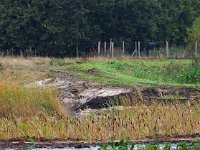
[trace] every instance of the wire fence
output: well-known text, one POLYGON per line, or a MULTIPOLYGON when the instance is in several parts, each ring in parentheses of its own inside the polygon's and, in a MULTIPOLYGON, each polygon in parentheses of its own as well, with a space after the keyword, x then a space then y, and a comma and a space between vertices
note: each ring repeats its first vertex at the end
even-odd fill
MULTIPOLYGON (((94 45, 83 43, 80 45, 76 45, 65 50, 64 49, 64 54, 60 57, 100 57, 98 56, 105 57, 109 57, 113 58, 120 57, 141 58, 167 59, 185 59, 200 58, 200 43, 196 42, 189 42, 183 45, 178 45, 168 42, 170 41, 158 42, 153 41, 149 42, 139 42, 141 41, 131 42, 126 41, 116 42, 112 40, 108 41, 99 41, 95 44, 94 45), (70 54, 65 53, 65 51, 70 51, 70 54)), ((31 49, 29 49, 25 51, 20 51, 17 53, 12 50, 10 51, 4 51, 0 52, 0 55, 3 56, 27 56, 35 57, 40 56, 45 56, 43 55, 42 55, 38 52, 31 49)))
POLYGON ((187 43, 183 46, 178 46, 167 41, 163 42, 164 43, 154 42, 140 42, 138 41, 131 45, 129 44, 127 44, 127 46, 125 41, 121 42, 121 47, 119 43, 115 43, 114 41, 107 42, 103 42, 99 41, 96 46, 92 53, 90 53, 90 56, 95 56, 114 57, 121 57, 126 56, 134 58, 152 58, 159 59, 163 58, 168 59, 184 59, 199 58, 200 56, 200 46, 198 46, 198 42, 191 42, 187 43))

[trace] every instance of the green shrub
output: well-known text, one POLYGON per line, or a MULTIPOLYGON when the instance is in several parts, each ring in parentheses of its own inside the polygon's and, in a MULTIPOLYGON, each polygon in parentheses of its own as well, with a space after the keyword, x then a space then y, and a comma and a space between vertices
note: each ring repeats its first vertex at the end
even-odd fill
POLYGON ((185 83, 185 81, 180 79, 182 78, 182 77, 187 67, 188 66, 186 66, 179 64, 171 62, 169 62, 171 63, 162 67, 164 68, 161 68, 161 73, 164 81, 172 82, 185 83))
POLYGON ((181 82, 189 84, 198 83, 200 83, 200 63, 196 63, 198 64, 192 65, 189 67, 187 69, 183 74, 180 79, 181 82))

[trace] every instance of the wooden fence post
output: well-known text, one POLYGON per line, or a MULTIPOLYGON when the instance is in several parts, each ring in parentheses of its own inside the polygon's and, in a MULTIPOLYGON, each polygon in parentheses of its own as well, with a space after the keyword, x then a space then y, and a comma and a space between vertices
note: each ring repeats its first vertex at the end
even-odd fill
POLYGON ((141 44, 139 40, 138 45, 138 57, 141 58, 141 44))
POLYGON ((100 54, 101 46, 101 42, 99 40, 98 42, 98 57, 100 54))
POLYGON ((198 42, 196 40, 195 45, 195 58, 199 57, 198 56, 198 42))
POLYGON ((137 42, 135 42, 135 49, 136 57, 138 55, 138 51, 137 42))
POLYGON ((107 52, 107 46, 106 48, 107 45, 106 44, 108 43, 104 42, 104 51, 105 57, 107 52))
POLYGON ((166 41, 166 58, 169 58, 169 43, 170 42, 166 41))
POLYGON ((114 56, 114 42, 112 42, 112 49, 111 47, 112 51, 112 59, 114 56))
POLYGON ((109 51, 111 57, 112 53, 112 39, 110 39, 110 53, 109 51))
POLYGON ((135 49, 132 54, 131 56, 132 58, 135 54, 137 57, 137 50, 138 52, 137 47, 137 42, 135 42, 135 49))
POLYGON ((76 56, 78 59, 79 55, 79 46, 77 44, 76 49, 76 56))
POLYGON ((122 50, 123 48, 123 55, 125 55, 125 42, 123 40, 122 50))

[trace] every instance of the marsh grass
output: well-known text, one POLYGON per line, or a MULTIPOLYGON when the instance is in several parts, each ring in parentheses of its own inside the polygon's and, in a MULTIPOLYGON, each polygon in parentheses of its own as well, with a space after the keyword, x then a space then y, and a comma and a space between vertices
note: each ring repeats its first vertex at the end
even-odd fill
MULTIPOLYGON (((0 62, 5 69, 0 77, 0 139, 7 139, 21 137, 41 138, 42 137, 52 139, 58 138, 82 140, 91 142, 94 141, 109 141, 113 139, 117 140, 130 138, 132 140, 159 137, 194 134, 195 133, 200 133, 200 109, 199 104, 195 105, 178 104, 174 105, 170 104, 166 105, 156 103, 146 104, 139 95, 134 99, 134 103, 127 101, 123 103, 123 109, 117 109, 113 108, 98 115, 94 114, 89 115, 78 118, 76 117, 66 115, 58 101, 58 94, 55 90, 50 88, 44 89, 31 88, 24 85, 24 82, 21 82, 25 76, 31 80, 35 79, 41 75, 38 70, 38 68, 48 69, 50 62, 48 58, 44 60, 40 58, 36 58, 29 60, 23 59, 18 62, 10 63, 5 60, 0 62)), ((71 63, 71 60, 65 60, 64 63, 63 69, 77 69, 78 72, 93 68, 96 68, 97 71, 103 71, 113 77, 110 82, 135 84, 137 79, 143 83, 149 83, 153 81, 147 81, 147 78, 151 79, 160 78, 155 76, 156 68, 170 64, 165 61, 145 61, 133 63, 134 62, 118 62, 114 61, 105 62, 101 59, 102 62, 89 62, 79 63, 75 62, 71 63), (144 65, 153 69, 149 74, 146 69, 140 70, 140 67, 144 65), (136 77, 132 77, 127 74, 131 72, 135 72, 137 76, 136 77)), ((181 63, 184 64, 188 65, 188 60, 181 63)), ((5 58, 13 62, 12 58, 5 58)), ((60 64, 63 65, 63 59, 60 64)), ((60 67, 57 68, 59 71, 60 67)))
POLYGON ((27 59, 23 57, 10 57, 12 56, 8 57, 10 56, 4 57, 0 56, 0 64, 1 62, 2 66, 6 67, 13 66, 14 68, 14 66, 16 67, 17 66, 30 67, 34 65, 33 61, 31 59, 27 59))
POLYGON ((18 66, 25 67, 34 67, 34 65, 45 65, 43 64, 48 65, 50 62, 50 58, 34 57, 26 57, 28 58, 22 57, 16 57, 8 56, 4 57, 0 56, 0 64, 5 67, 20 67, 18 66))
POLYGON ((57 92, 53 89, 44 89, 28 88, 18 83, 6 81, 1 81, 0 84, 0 116, 7 117, 11 116, 22 117, 29 117, 36 116, 41 113, 45 112, 49 115, 56 115, 61 114, 61 109, 59 104, 57 100, 57 92))
POLYGON ((48 78, 50 75, 48 68, 49 66, 50 58, 33 57, 29 58, 19 57, 4 57, 0 56, 0 80, 6 80, 4 79, 25 83, 29 83, 34 81, 48 78))
POLYGON ((0 139, 11 137, 17 137, 14 135, 18 135, 19 137, 31 134, 33 133, 32 130, 37 129, 37 127, 33 127, 39 122, 43 125, 44 121, 47 118, 51 117, 60 118, 64 116, 64 113, 57 99, 57 94, 56 90, 52 89, 44 89, 28 88, 16 82, 4 80, 5 81, 0 81, 0 135, 0 139))
MULTIPOLYGON (((200 114, 199 105, 195 106, 189 106, 181 104, 173 105, 168 105, 153 103, 151 105, 142 103, 132 103, 132 106, 127 107, 129 102, 125 102, 123 109, 117 109, 113 108, 98 115, 92 113, 88 115, 78 118, 70 116, 61 116, 60 108, 57 103, 49 98, 43 90, 44 94, 40 100, 39 106, 34 107, 35 103, 33 98, 32 98, 34 106, 24 101, 15 103, 13 104, 13 108, 8 107, 9 113, 7 111, 3 111, 0 121, 1 129, 0 139, 4 138, 25 137, 34 137, 39 138, 43 137, 53 139, 57 138, 74 139, 90 142, 98 141, 105 142, 111 139, 117 140, 130 138, 132 140, 136 140, 148 138, 173 137, 179 135, 190 135, 200 132, 200 114), (44 98, 51 101, 41 100, 44 98), (7 117, 6 114, 12 117, 7 117)), ((42 95, 34 93, 37 97, 42 95)), ((2 104, 7 106, 7 103, 2 104)))

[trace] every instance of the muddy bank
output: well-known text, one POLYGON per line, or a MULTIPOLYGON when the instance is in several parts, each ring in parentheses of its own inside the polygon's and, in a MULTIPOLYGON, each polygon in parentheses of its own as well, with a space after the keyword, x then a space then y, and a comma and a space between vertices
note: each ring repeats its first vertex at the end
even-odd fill
POLYGON ((99 108, 103 108, 111 104, 116 100, 121 100, 125 98, 131 98, 133 93, 132 89, 114 86, 106 86, 86 80, 83 79, 75 76, 69 73, 63 72, 57 72, 53 75, 56 77, 44 80, 38 81, 29 85, 30 86, 35 86, 40 88, 52 86, 57 88, 58 89, 60 93, 60 97, 59 98, 61 102, 65 107, 69 108, 69 107, 74 110, 88 108, 96 109, 99 108))
MULTIPOLYGON (((64 148, 68 147, 75 148, 86 148, 95 147, 98 145, 102 144, 106 144, 110 142, 111 141, 106 141, 102 142, 98 141, 90 143, 90 142, 78 140, 79 139, 53 139, 53 140, 42 138, 39 139, 35 138, 29 139, 31 138, 16 138, 14 139, 4 140, 0 140, 0 148, 3 149, 7 148, 22 149, 30 147, 39 148, 64 148)), ((168 136, 170 137, 164 136, 166 137, 158 137, 157 141, 156 142, 161 143, 179 143, 186 142, 188 143, 196 141, 200 139, 200 134, 195 134, 193 135, 180 135, 172 137, 168 136)), ((155 138, 153 137, 150 138, 139 140, 130 141, 138 144, 155 144, 155 138)), ((115 140, 116 146, 120 141, 115 140)))
POLYGON ((169 88, 161 87, 144 89, 130 88, 119 86, 107 86, 92 82, 93 81, 86 80, 66 72, 54 72, 54 78, 51 78, 33 83, 28 86, 35 86, 43 88, 44 87, 51 86, 55 87, 59 90, 60 94, 59 98, 61 102, 67 111, 67 109, 78 110, 82 110, 87 108, 96 109, 108 107, 111 105, 121 105, 124 99, 132 101, 138 100, 148 102, 156 101, 160 102, 169 103, 196 103, 200 101, 200 90, 183 88, 177 88, 173 87, 169 88))

